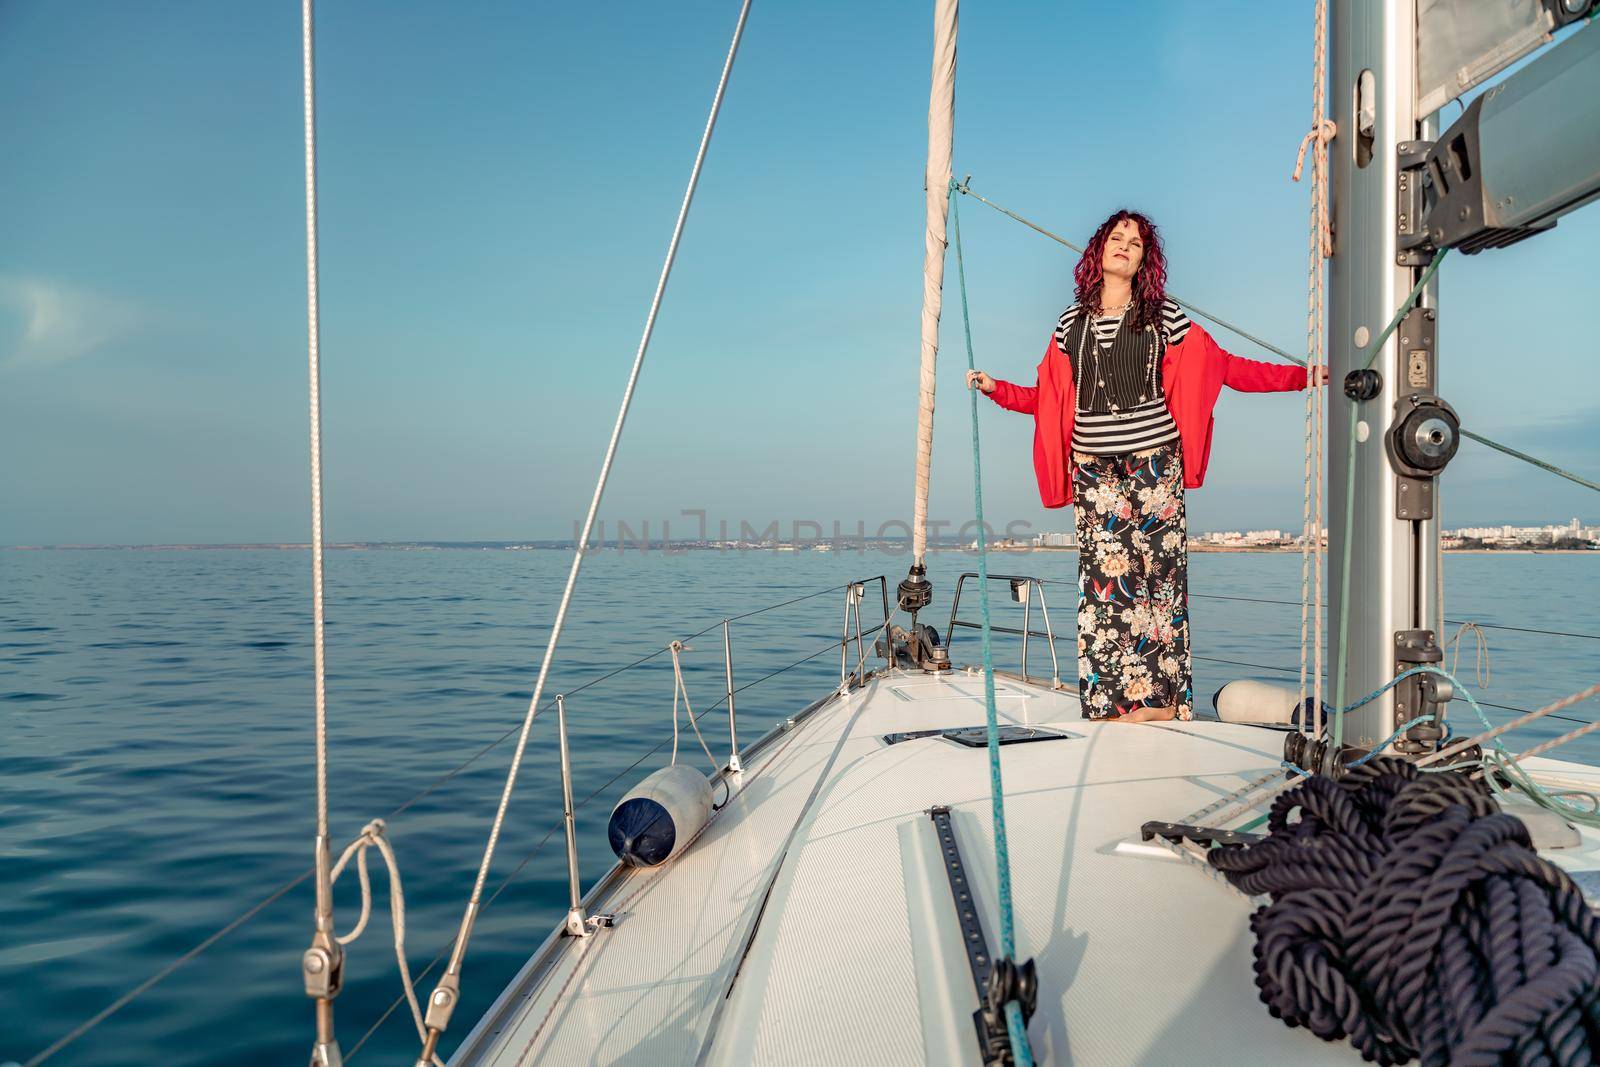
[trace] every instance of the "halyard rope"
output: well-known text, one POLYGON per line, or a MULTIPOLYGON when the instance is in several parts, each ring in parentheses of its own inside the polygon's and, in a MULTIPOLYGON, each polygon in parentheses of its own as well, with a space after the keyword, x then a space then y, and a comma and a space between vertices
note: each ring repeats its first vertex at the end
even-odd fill
MULTIPOLYGON (((464 912, 451 959, 433 997, 442 998, 453 1007, 457 993, 447 986, 457 981, 511 796, 514 789, 529 734, 551 668, 600 503, 601 502, 683 232, 748 17, 752 0, 743 0, 686 187, 612 431, 545 650, 535 687, 523 723, 468 903, 464 912)), ((449 1018, 447 1010, 438 1025, 429 1027, 423 1054, 430 1055, 449 1018)))
POLYGON ((1315 9, 1312 127, 1301 144, 1292 179, 1299 182, 1308 149, 1312 146, 1312 187, 1309 228, 1307 346, 1307 385, 1305 403, 1304 476, 1302 542, 1301 655, 1297 711, 1301 730, 1319 738, 1322 733, 1323 636, 1322 629, 1323 556, 1321 538, 1324 521, 1323 472, 1323 389, 1320 380, 1324 360, 1324 261, 1333 253, 1328 213, 1328 143, 1336 133, 1336 125, 1325 115, 1326 49, 1326 0, 1318 0, 1315 9), (1309 717, 1306 703, 1308 687, 1313 698, 1309 717))
MULTIPOLYGON (((988 589, 987 542, 984 521, 977 391, 969 386, 975 520, 978 560, 982 658, 986 715, 986 727, 1001 932, 1001 955, 1008 965, 1016 960, 1015 924, 1005 815, 992 649, 992 631, 988 589)), ((959 186, 952 180, 949 187, 949 207, 956 257, 969 373, 976 370, 972 343, 956 193, 959 186)), ((1004 1005, 1012 1051, 1018 1065, 1032 1067, 1033 1059, 1020 1004, 1014 999, 1004 1005)))

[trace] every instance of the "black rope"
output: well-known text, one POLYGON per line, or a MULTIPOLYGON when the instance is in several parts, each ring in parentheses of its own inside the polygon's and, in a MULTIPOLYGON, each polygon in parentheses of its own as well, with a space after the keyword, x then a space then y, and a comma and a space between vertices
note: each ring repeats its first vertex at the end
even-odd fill
POLYGON ((1209 860, 1234 886, 1249 894, 1270 894, 1273 901, 1253 914, 1257 984, 1272 1015, 1330 1041, 1348 1037, 1366 1059, 1388 1065, 1418 1060, 1429 1067, 1464 1064, 1576 1067, 1600 1062, 1600 920, 1566 872, 1536 855, 1523 822, 1500 810, 1485 785, 1456 772, 1425 774, 1400 758, 1378 757, 1335 780, 1319 775, 1277 797, 1270 811, 1267 839, 1248 847, 1214 848, 1209 860))

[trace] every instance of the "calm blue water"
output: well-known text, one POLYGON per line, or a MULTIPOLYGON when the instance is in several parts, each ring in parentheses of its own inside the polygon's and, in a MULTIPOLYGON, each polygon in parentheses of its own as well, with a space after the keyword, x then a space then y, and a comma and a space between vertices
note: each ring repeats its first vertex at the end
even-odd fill
MULTIPOLYGON (((302 551, 0 551, 0 1004, 0 1059, 25 1060, 307 867, 313 829, 308 557, 302 551)), ((331 552, 328 561, 331 806, 336 838, 349 837, 520 722, 569 557, 564 552, 446 551, 331 552)), ((303 1060, 311 1040, 311 1010, 299 987, 298 958, 310 935, 310 885, 292 891, 53 1060, 61 1064, 279 1064, 303 1060)), ((602 553, 588 562, 551 691, 566 690, 730 615, 875 573, 903 576, 907 558, 879 553, 602 553)), ((534 853, 479 921, 465 971, 464 1000, 446 1044, 458 1040, 564 912, 565 874, 561 837, 552 716, 537 723, 490 887, 534 853)), ((512 746, 505 743, 390 822, 407 889, 410 957, 418 970, 450 941, 468 892, 512 746)), ((1600 634, 1600 558, 1572 555, 1462 555, 1446 558, 1452 617, 1600 634)), ((671 661, 664 656, 570 699, 577 795, 587 796, 670 734, 671 661)), ((1491 630, 1495 672, 1485 699, 1528 708, 1595 681, 1600 643, 1491 630)), ((1298 665, 1298 608, 1197 598, 1196 655, 1289 667, 1298 665)), ((737 681, 750 681, 838 638, 842 603, 832 594, 734 624, 737 681)), ((346 1054, 399 992, 384 908, 349 955, 347 987, 336 1004, 346 1054)), ((1195 555, 1193 592, 1299 600, 1298 555, 1195 555)), ((835 651, 739 695, 741 734, 749 740, 838 681, 835 651)), ((662 750, 601 792, 579 816, 585 884, 609 867, 602 820, 621 791, 666 758, 662 750)), ((721 694, 721 634, 696 640, 685 662, 697 708, 721 694)), ((409 1062, 417 1045, 403 1007, 355 1057, 358 1063, 409 1062)), ((994 568, 1073 581, 1071 553, 998 556, 994 568)), ((955 573, 976 565, 966 554, 942 553, 930 561, 943 619, 955 573)), ((1203 696, 1245 669, 1197 660, 1197 692, 1203 696)), ((1073 590, 1052 585, 1056 624, 1071 642, 1073 590)), ((341 931, 355 919, 354 876, 338 892, 341 931)), ((708 741, 725 753, 725 719, 709 716, 708 741)), ((1600 762, 1599 741, 1566 750, 1572 757, 1600 762)), ((1571 728, 1554 721, 1526 732, 1537 739, 1571 728)))

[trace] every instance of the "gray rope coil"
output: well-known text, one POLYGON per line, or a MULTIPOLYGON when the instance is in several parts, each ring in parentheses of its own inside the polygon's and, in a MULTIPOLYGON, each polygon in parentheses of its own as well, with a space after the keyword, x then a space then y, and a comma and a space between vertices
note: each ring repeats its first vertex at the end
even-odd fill
POLYGON ((1251 846, 1213 849, 1209 861, 1243 892, 1272 896, 1252 917, 1256 983, 1272 1015, 1330 1041, 1348 1037, 1365 1059, 1388 1065, 1418 1060, 1424 1065, 1544 1065, 1570 1067, 1600 1063, 1600 921, 1567 873, 1537 855, 1521 820, 1501 812, 1486 786, 1456 772, 1424 774, 1405 760, 1380 756, 1335 780, 1319 775, 1277 797, 1270 811, 1267 838, 1251 846))

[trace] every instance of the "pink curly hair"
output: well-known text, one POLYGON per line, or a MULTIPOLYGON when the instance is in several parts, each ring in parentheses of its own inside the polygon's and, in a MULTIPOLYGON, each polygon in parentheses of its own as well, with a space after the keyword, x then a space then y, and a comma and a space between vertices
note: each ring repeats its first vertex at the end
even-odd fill
POLYGON ((1133 281, 1133 290, 1137 303, 1134 325, 1160 325, 1162 306, 1166 298, 1167 265, 1159 232, 1153 221, 1141 213, 1120 209, 1103 222, 1096 230, 1074 272, 1077 303, 1091 314, 1099 308, 1103 284, 1103 262, 1105 245, 1113 229, 1123 220, 1131 220, 1136 224, 1144 247, 1144 257, 1133 281))

